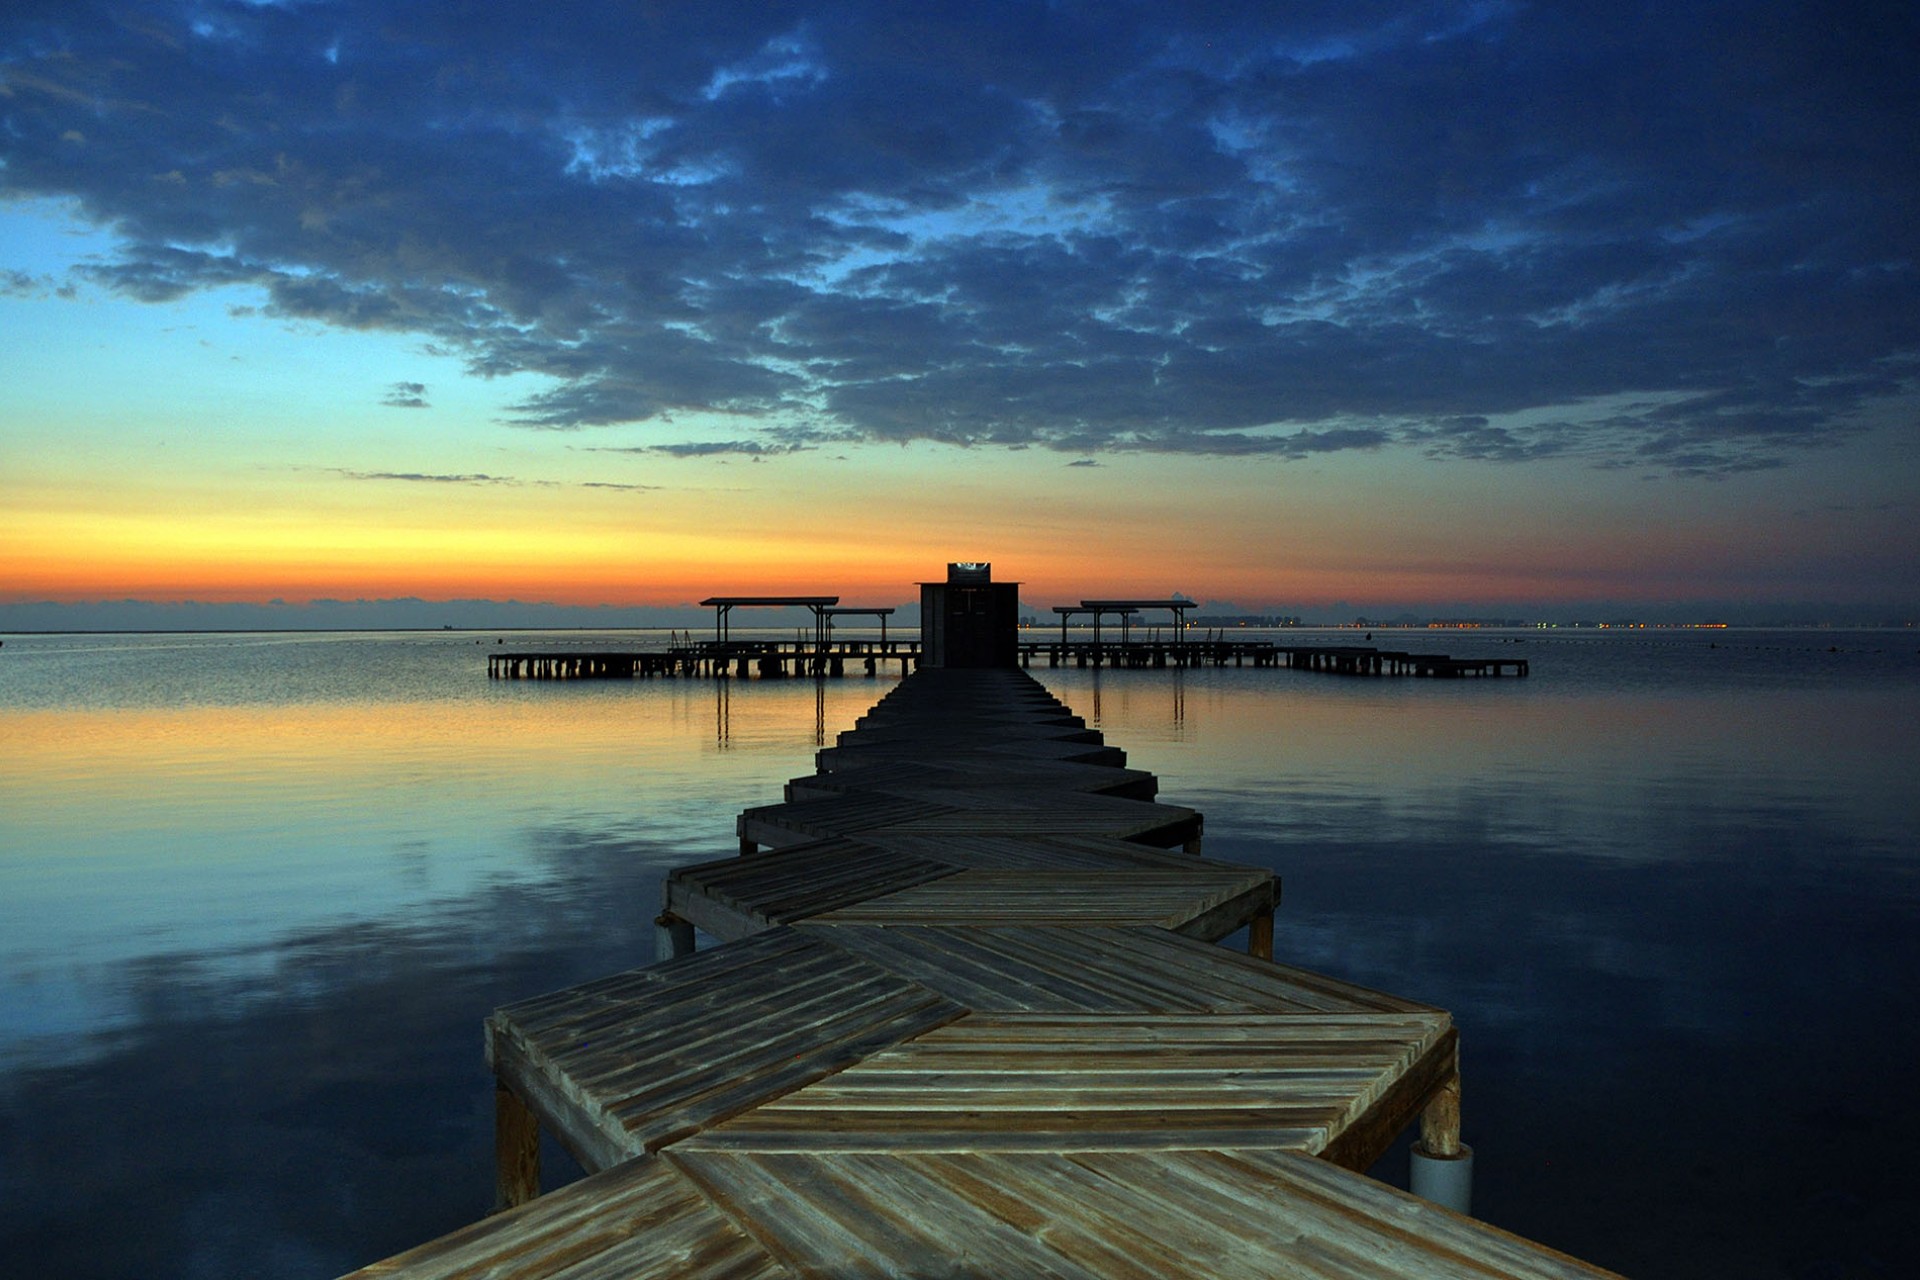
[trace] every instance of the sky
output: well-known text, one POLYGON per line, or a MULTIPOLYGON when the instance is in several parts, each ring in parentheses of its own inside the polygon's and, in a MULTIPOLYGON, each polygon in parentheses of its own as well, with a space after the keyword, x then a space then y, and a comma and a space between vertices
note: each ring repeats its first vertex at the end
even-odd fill
POLYGON ((1920 20, 1910 3, 1021 3, 458 3, 453 0, 10 0, 0 11, 0 628, 251 610, 299 625, 375 616, 384 601, 475 611, 668 608, 715 594, 839 594, 845 604, 896 604, 954 560, 986 560, 1033 605, 1174 593, 1251 612, 1776 614, 1876 621, 1920 615, 1920 20))

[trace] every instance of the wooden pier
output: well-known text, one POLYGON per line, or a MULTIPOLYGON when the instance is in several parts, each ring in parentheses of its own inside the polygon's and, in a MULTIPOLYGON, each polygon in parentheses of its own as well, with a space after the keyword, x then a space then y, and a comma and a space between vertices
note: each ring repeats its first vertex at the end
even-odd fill
POLYGON ((1036 659, 1044 657, 1048 666, 1108 667, 1127 669, 1212 666, 1271 667, 1344 675, 1450 678, 1466 676, 1528 676, 1529 660, 1512 658, 1454 658, 1447 655, 1384 650, 1369 646, 1283 645, 1264 640, 1228 639, 1172 639, 1164 640, 1109 642, 1062 641, 1024 642, 1019 646, 1022 665, 1030 667, 1036 659))
MULTIPOLYGON (((488 657, 488 676, 503 679, 621 679, 676 676, 762 678, 813 676, 875 675, 895 664, 903 676, 919 667, 922 652, 916 640, 836 641, 817 646, 801 642, 732 641, 681 645, 655 651, 568 652, 564 651, 495 653, 488 657)), ((1197 640, 1106 641, 1022 641, 1016 646, 1020 665, 1030 667, 1039 659, 1049 667, 1136 669, 1245 666, 1279 668, 1352 676, 1404 676, 1434 678, 1529 675, 1529 661, 1521 658, 1455 658, 1448 655, 1385 650, 1369 646, 1288 646, 1262 640, 1197 640)))
POLYGON ((840 677, 856 671, 872 677, 894 663, 903 677, 919 664, 920 646, 918 640, 838 641, 815 644, 799 641, 727 641, 675 645, 663 650, 586 652, 582 651, 504 652, 488 655, 489 678, 551 680, 584 679, 623 679, 678 676, 722 678, 825 676, 840 677))
POLYGON ((1368 1179, 1361 1172, 1416 1119, 1425 1150, 1442 1159, 1460 1152, 1458 1035, 1445 1011, 1273 961, 1274 876, 1200 856, 1201 815, 1154 799, 1155 784, 1022 670, 941 668, 904 679, 773 803, 740 815, 741 856, 676 870, 664 887, 661 962, 506 1006, 488 1019, 485 1040, 497 1083, 499 1213, 354 1274, 401 1278, 970 1276, 1179 1277, 1596 1277, 1607 1273, 1368 1179), (537 1135, 547 1129, 590 1175, 540 1196, 537 1135), (1246 928, 1246 954, 1215 944, 1246 928), (695 952, 696 927, 719 944, 695 952))

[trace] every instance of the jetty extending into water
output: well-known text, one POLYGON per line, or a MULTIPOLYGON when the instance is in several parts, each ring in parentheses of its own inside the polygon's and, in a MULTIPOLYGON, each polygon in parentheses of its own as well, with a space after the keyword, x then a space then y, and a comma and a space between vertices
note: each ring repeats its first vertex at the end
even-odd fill
POLYGON ((496 1083, 498 1213, 354 1274, 391 1280, 891 1276, 1264 1277, 1596 1277, 1607 1273, 1363 1176, 1398 1132, 1419 1123, 1421 1168, 1461 1168, 1458 1033, 1446 1011, 1275 961, 1273 916, 1280 889, 1272 872, 1201 857, 1202 815, 1157 798, 1157 784, 1023 670, 929 667, 902 680, 773 802, 739 815, 740 855, 674 871, 663 890, 660 962, 505 1006, 486 1021, 486 1044, 496 1083), (539 1134, 545 1129, 575 1156, 589 1176, 540 1195, 539 1134), (1216 944, 1245 929, 1245 953, 1216 944))
MULTIPOLYGON (((920 641, 802 641, 738 641, 685 643, 648 651, 513 651, 488 655, 488 676, 503 679, 593 679, 685 676, 723 678, 872 675, 897 668, 903 675, 921 665, 920 641)), ((1018 664, 1128 669, 1246 666, 1290 669, 1351 676, 1405 676, 1429 678, 1529 675, 1529 660, 1522 658, 1464 658, 1351 645, 1282 645, 1269 640, 1177 638, 1139 641, 1050 640, 1017 642, 1018 664)))
POLYGON ((499 679, 621 679, 680 676, 719 678, 734 677, 843 676, 854 670, 870 676, 895 667, 902 676, 919 665, 921 648, 918 640, 863 641, 738 641, 683 643, 656 650, 610 651, 563 650, 499 652, 488 656, 488 676, 499 679))
POLYGON ((1464 658, 1345 645, 1287 645, 1210 630, 1196 637, 1187 626, 1186 613, 1195 603, 1185 598, 1082 600, 1078 605, 1053 607, 1061 622, 1058 641, 1019 628, 1018 583, 992 582, 989 564, 954 564, 945 583, 922 583, 922 637, 903 639, 886 633, 893 607, 842 607, 836 595, 713 596, 700 603, 715 610, 714 640, 695 642, 689 637, 660 650, 501 652, 489 656, 489 677, 511 679, 592 679, 679 676, 716 678, 876 675, 896 662, 902 677, 930 658, 946 667, 949 637, 960 637, 980 665, 1030 666, 1042 658, 1049 667, 1176 668, 1226 665, 1285 668, 1343 675, 1439 677, 1528 675, 1526 658, 1464 658), (735 640, 731 628, 733 613, 740 608, 805 609, 814 621, 791 640, 735 640), (878 623, 879 639, 840 639, 833 634, 837 618, 867 616, 878 623), (1137 639, 1133 619, 1148 612, 1169 612, 1174 624, 1137 639), (1090 638, 1071 638, 1068 623, 1083 615, 1091 620, 1090 638))

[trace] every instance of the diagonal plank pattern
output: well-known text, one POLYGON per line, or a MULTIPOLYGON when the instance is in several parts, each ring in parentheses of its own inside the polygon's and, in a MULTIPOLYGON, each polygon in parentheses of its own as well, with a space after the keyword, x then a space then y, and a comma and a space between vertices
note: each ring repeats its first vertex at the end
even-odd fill
POLYGON ((1360 1174, 1421 1111, 1442 1130, 1457 1122, 1457 1035, 1445 1011, 1272 961, 1270 924, 1279 889, 1271 873, 1199 857, 1200 815, 1154 801, 1157 783, 1018 670, 925 670, 906 679, 818 758, 819 774, 789 783, 784 801, 741 814, 742 856, 676 870, 664 887, 662 926, 674 959, 498 1009, 488 1022, 488 1050, 499 1084, 502 1213, 355 1274, 437 1280, 457 1277, 1085 1276, 1595 1277, 1597 1269, 1373 1182, 1360 1174), (538 1197, 537 1133, 546 1126, 590 1171, 584 1181, 538 1197), (1212 945, 1246 926, 1247 955, 1212 945), (694 925, 723 945, 692 954, 694 925))
POLYGON ((775 1151, 909 1151, 1289 1149, 1320 1153, 1450 1034, 1444 1013, 1396 1015, 973 1015, 892 1047, 825 1079, 763 1104, 692 1139, 682 1148, 775 1151))
POLYGON ((1406 1276, 1450 1280, 1568 1280, 1608 1273, 1320 1162, 1290 1152, 944 1152, 898 1155, 674 1150, 667 1158, 735 1217, 795 1277, 933 1276, 1204 1277, 1208 1280, 1263 1280, 1298 1276, 1324 1280, 1406 1276))
POLYGON ((495 1071, 588 1169, 606 1168, 856 1062, 876 1050, 961 1016, 966 1008, 819 939, 781 931, 721 949, 507 1007, 489 1018, 488 1052, 495 1071))

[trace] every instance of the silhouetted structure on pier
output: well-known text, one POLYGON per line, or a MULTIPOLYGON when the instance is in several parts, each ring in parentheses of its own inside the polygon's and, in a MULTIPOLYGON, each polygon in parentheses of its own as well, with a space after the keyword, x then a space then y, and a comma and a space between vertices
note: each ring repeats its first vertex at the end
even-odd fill
POLYGON ((894 608, 838 606, 838 596, 715 596, 701 603, 716 610, 713 641, 677 643, 662 652, 501 652, 489 655, 489 676, 513 679, 627 678, 661 676, 749 677, 842 676, 853 666, 870 676, 897 661, 902 678, 920 668, 1007 668, 1032 665, 1038 657, 1049 666, 1144 668, 1227 666, 1280 667, 1342 675, 1439 677, 1528 675, 1526 658, 1458 657, 1344 645, 1287 645, 1211 629, 1196 640, 1187 627, 1185 613, 1194 603, 1183 598, 1082 600, 1078 605, 1053 607, 1062 622, 1058 641, 1021 634, 1019 583, 992 581, 989 563, 949 563, 946 581, 921 584, 921 638, 888 638, 887 621, 894 608), (813 616, 812 634, 785 640, 732 638, 729 615, 738 608, 806 608, 813 616), (864 615, 877 620, 880 639, 837 639, 833 632, 836 617, 864 615), (1174 625, 1164 635, 1156 627, 1148 640, 1134 639, 1132 617, 1148 609, 1171 611, 1174 625), (1092 639, 1069 639, 1068 624, 1081 614, 1092 618, 1092 639), (1120 618, 1119 640, 1102 637, 1103 617, 1120 618))
POLYGON ((937 668, 1016 667, 1019 662, 1019 604, 1017 583, 993 583, 988 563, 950 563, 945 583, 921 583, 922 665, 937 668))

